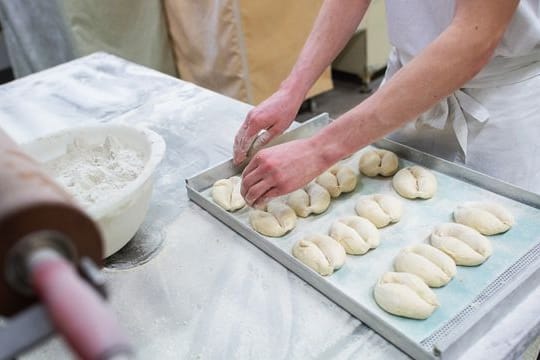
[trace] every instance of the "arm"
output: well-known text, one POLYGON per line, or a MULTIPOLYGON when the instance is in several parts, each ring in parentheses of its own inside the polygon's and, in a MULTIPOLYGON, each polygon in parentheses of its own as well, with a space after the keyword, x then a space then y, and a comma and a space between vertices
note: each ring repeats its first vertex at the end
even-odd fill
POLYGON ((451 24, 442 34, 419 55, 395 74, 391 80, 371 97, 342 116, 312 139, 316 144, 324 147, 322 153, 327 164, 331 164, 380 138, 415 118, 449 95, 475 76, 490 60, 510 21, 519 1, 515 0, 457 0, 455 16, 451 24))
POLYGON ((281 89, 284 89, 290 93, 300 95, 302 102, 311 87, 329 65, 344 47, 358 26, 364 15, 369 5, 370 0, 326 0, 323 4, 309 36, 290 74, 281 85, 281 89))
POLYGON ((405 124, 427 110, 467 82, 487 64, 510 22, 519 0, 457 0, 455 16, 448 28, 419 55, 395 74, 389 82, 369 98, 336 120, 311 138, 306 140, 299 140, 259 151, 245 170, 242 191, 248 204, 262 205, 269 198, 281 195, 302 187, 323 171, 336 162, 405 124))
POLYGON ((246 118, 235 139, 234 154, 235 163, 238 164, 245 160, 250 145, 261 130, 268 130, 268 136, 261 141, 260 145, 264 144, 287 129, 296 116, 299 109, 307 93, 326 68, 346 44, 356 29, 371 0, 325 0, 306 42, 291 72, 281 85, 277 92, 251 111, 246 118))

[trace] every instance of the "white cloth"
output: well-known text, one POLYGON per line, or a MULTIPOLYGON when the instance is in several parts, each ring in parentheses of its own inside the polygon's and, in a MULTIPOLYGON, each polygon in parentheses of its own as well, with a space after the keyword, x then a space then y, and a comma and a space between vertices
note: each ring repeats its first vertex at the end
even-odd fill
MULTIPOLYGON (((536 143, 540 133, 540 37, 540 0, 522 0, 491 62, 467 84, 412 122, 388 137, 394 140, 446 159, 462 163, 469 167, 540 194, 540 148, 536 143)), ((389 59, 386 80, 416 55, 442 32, 451 22, 454 12, 455 1, 447 0, 434 2, 427 0, 387 1, 387 9, 390 39, 394 47, 389 59)))

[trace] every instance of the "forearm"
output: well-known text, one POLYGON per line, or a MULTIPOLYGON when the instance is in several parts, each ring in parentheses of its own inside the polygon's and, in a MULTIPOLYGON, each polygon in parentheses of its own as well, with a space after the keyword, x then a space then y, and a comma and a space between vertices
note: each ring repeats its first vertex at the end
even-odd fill
POLYGON ((300 94, 303 101, 306 94, 323 72, 344 47, 356 29, 367 9, 371 0, 325 0, 314 24, 311 32, 290 74, 283 82, 281 87, 289 90, 291 94, 300 94))
POLYGON ((503 14, 495 25, 476 21, 474 17, 475 11, 461 15, 438 38, 413 60, 396 73, 392 79, 369 98, 356 107, 339 118, 314 137, 314 146, 321 146, 321 152, 329 164, 333 163, 395 130, 416 117, 461 87, 483 68, 491 57, 510 19, 515 7, 508 9, 509 14, 503 14))

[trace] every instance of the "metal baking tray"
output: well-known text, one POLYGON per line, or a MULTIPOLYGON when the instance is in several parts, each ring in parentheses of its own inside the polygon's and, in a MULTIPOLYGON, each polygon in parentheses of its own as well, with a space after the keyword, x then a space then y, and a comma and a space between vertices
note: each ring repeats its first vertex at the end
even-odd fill
MULTIPOLYGON (((249 209, 245 208, 234 213, 225 212, 211 200, 211 186, 216 180, 229 177, 238 173, 231 159, 185 180, 189 198, 339 305, 415 359, 455 359, 486 332, 501 317, 516 306, 540 281, 540 196, 458 165, 388 140, 384 139, 371 145, 393 151, 400 157, 400 167, 417 164, 432 170, 437 177, 439 188, 435 196, 428 200, 403 200, 404 214, 400 222, 382 229, 380 246, 362 256, 348 256, 345 265, 330 277, 322 277, 291 256, 292 245, 305 234, 315 232, 327 233, 334 220, 345 215, 355 215, 354 206, 357 196, 375 193, 395 194, 389 178, 375 178, 361 177, 355 192, 334 199, 326 213, 298 220, 297 227, 281 239, 261 236, 250 227, 248 217, 249 209), (516 225, 504 234, 489 237, 493 245, 493 255, 483 264, 477 267, 458 267, 457 275, 447 286, 435 290, 441 305, 427 320, 412 320, 391 315, 379 308, 372 297, 372 289, 378 278, 386 271, 391 271, 393 258, 405 246, 426 241, 434 226, 440 223, 452 221, 452 212, 459 203, 472 200, 495 201, 507 207, 516 217, 516 225)), ((309 136, 333 120, 323 113, 278 138, 271 145, 309 136)), ((356 169, 362 150, 344 161, 356 169)))

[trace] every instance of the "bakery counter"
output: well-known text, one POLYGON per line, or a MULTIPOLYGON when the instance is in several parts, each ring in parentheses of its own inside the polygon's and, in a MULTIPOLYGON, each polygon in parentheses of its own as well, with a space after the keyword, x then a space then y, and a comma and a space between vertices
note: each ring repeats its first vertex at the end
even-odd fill
MULTIPOLYGON (((129 244, 107 260, 104 271, 110 292, 110 304, 136 347, 139 359, 215 359, 220 358, 294 359, 319 358, 404 359, 408 357, 390 343, 188 199, 184 179, 230 158, 234 135, 251 106, 104 53, 97 53, 15 81, 0 87, 0 125, 17 140, 23 142, 45 134, 76 125, 94 123, 113 123, 145 126, 161 135, 167 143, 166 156, 157 171, 154 190, 148 214, 139 232, 129 244)), ((536 289, 524 302, 505 318, 464 355, 468 359, 491 359, 516 358, 540 331, 540 311, 537 305, 540 289, 536 289)), ((22 359, 55 359, 72 357, 60 338, 55 337, 26 355, 22 359)))

